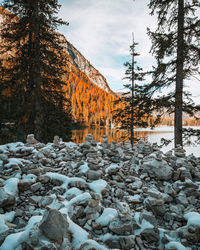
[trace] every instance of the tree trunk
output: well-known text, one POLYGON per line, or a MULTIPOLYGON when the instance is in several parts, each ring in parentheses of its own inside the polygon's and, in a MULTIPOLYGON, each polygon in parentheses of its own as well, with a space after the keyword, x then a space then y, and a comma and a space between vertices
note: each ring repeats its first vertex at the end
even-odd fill
POLYGON ((33 64, 34 70, 34 84, 35 92, 34 90, 35 100, 35 128, 34 135, 35 133, 35 138, 40 141, 43 139, 42 136, 42 129, 43 123, 41 101, 41 88, 40 69, 40 45, 39 28, 40 30, 39 23, 39 16, 38 3, 37 0, 35 6, 35 11, 34 30, 34 66, 33 64))
POLYGON ((175 132, 175 146, 180 145, 182 145, 182 115, 183 95, 183 74, 184 54, 184 0, 178 0, 178 23, 177 52, 177 62, 176 77, 176 81, 175 102, 175 128, 174 126, 175 132))
POLYGON ((134 68, 134 51, 135 53, 134 48, 134 36, 132 33, 133 37, 133 44, 132 59, 132 74, 131 78, 132 76, 131 85, 131 144, 133 148, 134 140, 134 79, 135 75, 134 68))

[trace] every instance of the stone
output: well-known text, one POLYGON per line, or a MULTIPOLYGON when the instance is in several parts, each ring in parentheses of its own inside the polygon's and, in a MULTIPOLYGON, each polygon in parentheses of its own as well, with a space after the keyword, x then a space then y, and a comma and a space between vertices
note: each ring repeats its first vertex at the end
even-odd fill
POLYGON ((59 136, 54 136, 53 143, 55 146, 59 146, 60 142, 60 140, 59 136))
POLYGON ((141 224, 143 219, 144 219, 150 223, 154 226, 156 227, 158 224, 158 222, 156 218, 152 213, 145 211, 141 213, 139 219, 139 220, 141 224))
POLYGON ((13 206, 15 204, 16 200, 15 196, 7 193, 2 186, 1 188, 0 186, 0 208, 3 208, 7 206, 13 206))
POLYGON ((49 239, 59 243, 62 243, 64 238, 67 234, 69 226, 69 224, 66 218, 58 211, 54 209, 50 209, 46 211, 45 212, 39 226, 39 228, 44 235, 49 239))
POLYGON ((16 217, 13 222, 15 222, 13 223, 17 225, 17 228, 22 228, 26 226, 26 224, 25 220, 20 217, 16 217))
POLYGON ((36 142, 38 141, 34 138, 34 134, 29 134, 28 136, 27 134, 26 143, 30 145, 38 143, 36 142))
POLYGON ((25 180, 19 180, 18 184, 18 188, 19 192, 23 192, 30 189, 31 183, 29 181, 25 180))
POLYGON ((124 221, 122 222, 118 217, 116 218, 110 223, 109 227, 110 231, 118 235, 129 235, 133 234, 133 229, 132 222, 130 221, 124 221))
POLYGON ((105 249, 104 247, 95 241, 91 239, 87 239, 89 240, 84 241, 81 245, 79 249, 80 250, 101 250, 105 249))
POLYGON ((177 157, 182 157, 180 158, 185 157, 185 151, 182 146, 178 145, 177 146, 174 150, 174 155, 177 157))
POLYGON ((180 192, 176 198, 176 202, 179 204, 181 204, 185 206, 185 208, 188 204, 188 201, 186 196, 184 192, 180 192))
POLYGON ((36 182, 38 183, 33 183, 35 184, 31 185, 31 189, 33 192, 37 192, 38 191, 42 188, 42 184, 40 182, 36 182))
POLYGON ((86 174, 88 179, 92 180, 96 180, 100 179, 103 174, 101 170, 93 171, 95 170, 88 170, 86 174))
POLYGON ((156 177, 160 180, 170 180, 172 176, 173 171, 171 167, 169 166, 165 160, 159 161, 155 159, 148 162, 145 162, 143 165, 143 172, 147 172, 149 175, 149 176, 153 178, 156 177))
POLYGON ((159 242, 160 238, 160 234, 158 229, 156 228, 148 228, 144 229, 141 233, 141 238, 148 242, 148 243, 155 242, 159 242))
POLYGON ((0 154, 0 159, 4 164, 8 163, 8 156, 5 154, 0 154))
POLYGON ((30 196, 29 199, 30 203, 35 204, 37 204, 41 201, 42 197, 43 196, 38 196, 32 195, 34 196, 30 196))

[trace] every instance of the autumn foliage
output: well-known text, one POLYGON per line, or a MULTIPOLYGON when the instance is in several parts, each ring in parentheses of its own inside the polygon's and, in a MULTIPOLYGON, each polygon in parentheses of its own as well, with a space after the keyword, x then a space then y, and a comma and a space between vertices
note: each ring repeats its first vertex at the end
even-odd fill
MULTIPOLYGON (((75 72, 73 69, 73 72, 68 70, 66 76, 65 81, 66 79, 66 85, 65 89, 67 97, 71 100, 72 115, 76 123, 77 122, 83 124, 87 126, 96 125, 106 125, 110 126, 113 122, 113 111, 116 106, 115 102, 117 98, 115 95, 111 94, 100 88, 95 84, 89 80, 85 74, 81 72, 75 72)), ((117 106, 122 105, 121 103, 117 106)))

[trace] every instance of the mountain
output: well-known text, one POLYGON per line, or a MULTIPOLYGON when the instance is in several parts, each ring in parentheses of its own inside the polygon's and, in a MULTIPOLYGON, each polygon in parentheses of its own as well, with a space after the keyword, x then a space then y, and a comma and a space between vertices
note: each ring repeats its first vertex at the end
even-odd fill
MULTIPOLYGON (((66 92, 66 95, 71 102, 72 115, 75 122, 83 124, 87 126, 94 125, 111 125, 113 122, 113 110, 120 105, 115 103, 118 97, 110 88, 104 76, 96 69, 92 65, 62 34, 58 35, 64 44, 65 53, 67 58, 66 71, 65 75, 63 77, 65 81, 64 91, 66 92)), ((2 8, 0 8, 0 23, 6 17, 6 22, 9 21, 9 17, 13 14, 2 8)), ((2 58, 1 52, 0 57, 2 58)), ((18 20, 18 18, 13 20, 18 20)), ((13 53, 13 50, 10 52, 13 53)), ((9 90, 6 92, 7 94, 9 90)))
POLYGON ((109 93, 111 93, 115 95, 113 91, 110 88, 107 82, 105 77, 95 68, 92 65, 69 41, 66 40, 66 50, 67 52, 70 56, 70 63, 74 65, 77 69, 79 71, 83 73, 88 77, 90 81, 96 84, 96 85, 109 93))

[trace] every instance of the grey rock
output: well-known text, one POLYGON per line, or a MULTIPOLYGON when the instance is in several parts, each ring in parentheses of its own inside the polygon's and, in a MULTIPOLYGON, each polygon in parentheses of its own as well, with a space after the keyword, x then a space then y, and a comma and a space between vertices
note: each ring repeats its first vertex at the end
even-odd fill
POLYGON ((132 236, 123 236, 119 237, 120 250, 121 249, 125 249, 130 250, 128 249, 134 248, 135 244, 135 236, 131 235, 132 236))
POLYGON ((69 224, 65 217, 58 211, 54 209, 50 209, 49 211, 45 211, 44 215, 41 222, 40 223, 39 228, 44 235, 49 239, 59 243, 62 243, 65 236, 67 235, 69 224))
POLYGON ((32 185, 31 186, 31 190, 34 192, 36 192, 42 188, 42 186, 41 182, 37 182, 32 185))
POLYGON ((0 208, 3 207, 10 206, 15 204, 16 200, 15 196, 7 193, 2 186, 1 188, 0 186, 0 208))
POLYGON ((28 136, 27 134, 26 143, 30 145, 38 143, 36 142, 38 141, 34 138, 34 134, 29 134, 28 136))
POLYGON ((160 234, 158 229, 156 228, 148 228, 144 229, 141 233, 141 238, 145 240, 150 243, 153 242, 158 242, 160 239, 160 234))
POLYGON ((143 164, 143 171, 148 173, 152 178, 156 177, 160 180, 170 180, 172 176, 173 170, 167 163, 165 160, 159 161, 155 159, 154 160, 147 162, 143 164))
POLYGON ((8 156, 5 154, 0 154, 0 159, 4 164, 8 163, 8 156))
POLYGON ((118 235, 129 235, 133 234, 133 229, 132 222, 130 221, 124 221, 122 222, 118 217, 112 221, 109 226, 110 231, 118 235))
POLYGON ((17 228, 22 228, 26 226, 26 224, 25 220, 20 217, 16 217, 13 222, 13 223, 17 225, 17 228))
POLYGON ((93 171, 95 170, 88 170, 86 174, 88 179, 92 180, 96 180, 100 179, 103 174, 101 170, 93 171))
POLYGON ((86 241, 82 243, 79 249, 80 250, 106 250, 104 246, 100 245, 100 244, 93 240, 86 240, 86 241))
POLYGON ((34 195, 29 197, 29 201, 33 204, 37 204, 41 201, 42 197, 43 196, 38 196, 34 195))
POLYGON ((156 218, 152 213, 145 211, 141 213, 140 216, 139 220, 140 222, 141 223, 143 219, 144 219, 150 223, 154 226, 156 227, 158 224, 158 222, 156 218))

